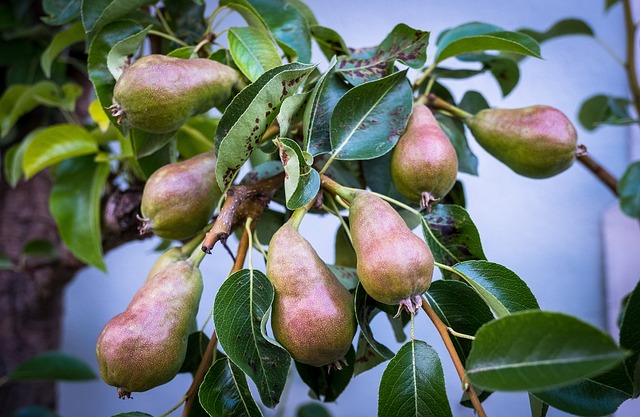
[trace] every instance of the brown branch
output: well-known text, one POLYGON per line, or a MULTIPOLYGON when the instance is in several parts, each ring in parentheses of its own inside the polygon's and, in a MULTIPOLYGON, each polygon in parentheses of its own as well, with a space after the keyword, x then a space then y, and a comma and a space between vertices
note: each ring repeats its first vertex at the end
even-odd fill
POLYGON ((487 416, 477 395, 467 376, 466 371, 454 347, 449 333, 447 327, 440 319, 430 305, 425 297, 423 296, 422 308, 428 316, 436 328, 441 337, 450 356, 462 383, 476 412, 479 417, 485 417, 487 416))
POLYGON ((577 160, 587 168, 617 197, 619 196, 617 188, 618 184, 618 180, 613 175, 587 154, 585 145, 579 145, 577 153, 577 160))
POLYGON ((631 0, 624 0, 623 3, 624 17, 626 37, 626 69, 629 86, 631 92, 634 105, 636 109, 636 114, 640 116, 640 85, 638 79, 638 74, 636 64, 636 34, 638 27, 634 22, 633 11, 631 7, 631 0))

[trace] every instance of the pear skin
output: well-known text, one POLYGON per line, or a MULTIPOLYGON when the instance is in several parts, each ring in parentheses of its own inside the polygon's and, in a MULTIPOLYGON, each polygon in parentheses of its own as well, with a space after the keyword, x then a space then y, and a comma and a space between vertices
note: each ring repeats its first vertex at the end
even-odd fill
POLYGON ((188 337, 193 328, 203 289, 202 277, 199 269, 186 260, 182 260, 171 264, 147 280, 136 293, 125 311, 117 315, 107 323, 100 333, 96 345, 96 353, 102 379, 108 384, 117 387, 120 398, 129 397, 131 392, 142 392, 168 382, 176 376, 185 358, 187 347, 188 337))
POLYGON ((564 171, 572 165, 576 158, 577 133, 575 128, 568 118, 559 110, 548 106, 539 105, 518 109, 485 109, 468 118, 466 122, 473 135, 481 146, 490 154, 505 164, 515 172, 526 177, 539 179, 551 177, 564 171))
POLYGON ((210 151, 195 156, 184 161, 174 163, 163 166, 151 175, 144 187, 141 205, 142 223, 140 230, 142 234, 151 231, 161 238, 181 240, 192 236, 202 229, 209 221, 222 194, 216 181, 215 176, 216 157, 214 151, 210 151))
POLYGON ((156 54, 141 57, 124 70, 114 86, 113 104, 110 108, 112 115, 124 120, 131 126, 152 133, 167 133, 178 129, 188 118, 226 104, 236 90, 242 87, 241 75, 238 71, 225 65, 209 59, 183 59, 156 54))
POLYGON ((431 284, 434 267, 434 258, 427 244, 410 230, 402 218, 388 203, 377 196, 365 191, 359 191, 351 202, 349 210, 350 227, 357 260, 357 272, 362 286, 372 298, 384 304, 399 305, 398 314, 403 308, 414 315, 422 304, 422 295, 431 284))
POLYGON ((275 233, 270 242, 266 267, 266 273, 274 287, 275 295, 272 311, 271 323, 276 340, 283 345, 296 361, 313 366, 335 365, 338 369, 350 347, 356 330, 353 297, 345 287, 340 283, 307 240, 302 237, 294 227, 286 223, 275 233))
POLYGON ((410 201, 421 203, 422 207, 428 207, 430 203, 441 199, 451 190, 456 180, 458 168, 458 161, 455 149, 446 135, 442 130, 429 108, 421 104, 415 104, 406 129, 394 149, 391 161, 391 174, 393 182, 400 193, 410 201))

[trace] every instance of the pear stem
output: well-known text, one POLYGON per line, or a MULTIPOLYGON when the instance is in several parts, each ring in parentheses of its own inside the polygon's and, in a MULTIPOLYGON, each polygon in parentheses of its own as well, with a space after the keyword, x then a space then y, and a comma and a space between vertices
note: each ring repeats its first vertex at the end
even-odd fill
POLYGON ((305 206, 297 208, 292 214, 287 223, 288 223, 297 230, 302 220, 307 213, 315 203, 315 198, 305 205, 305 206))
POLYGON ((466 371, 456 351, 451 339, 447 326, 442 322, 424 296, 423 299, 422 308, 434 325, 441 337, 450 356, 463 385, 463 389, 467 393, 475 411, 479 417, 487 417, 487 416, 477 395, 467 376, 466 371))
POLYGON ((164 38, 168 40, 170 40, 182 46, 189 46, 188 44, 181 40, 175 37, 160 31, 153 30, 149 30, 147 34, 153 35, 164 38))
POLYGON ((189 256, 188 261, 190 263, 195 267, 199 267, 199 266, 203 260, 206 254, 206 253, 200 250, 194 250, 192 254, 189 256))
POLYGON ((450 113, 454 116, 464 121, 473 115, 448 102, 432 93, 428 93, 426 97, 426 105, 432 108, 440 110, 444 110, 450 113))
POLYGON ((584 146, 580 146, 577 152, 577 160, 594 174, 616 197, 619 197, 618 190, 618 180, 607 170, 588 155, 584 146))
POLYGON ((362 191, 352 188, 346 187, 341 185, 324 174, 321 174, 321 184, 324 189, 335 195, 337 195, 347 202, 351 202, 356 196, 357 192, 362 191))

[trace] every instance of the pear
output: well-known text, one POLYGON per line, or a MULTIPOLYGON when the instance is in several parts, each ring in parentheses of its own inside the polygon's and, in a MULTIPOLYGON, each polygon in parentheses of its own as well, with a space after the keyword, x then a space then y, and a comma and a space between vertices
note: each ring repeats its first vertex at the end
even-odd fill
POLYGON ((197 233, 208 223, 222 194, 216 181, 215 176, 216 157, 214 151, 209 151, 195 156, 184 161, 174 163, 163 166, 152 174, 146 183, 143 192, 141 205, 142 223, 140 230, 142 234, 151 231, 160 237, 167 239, 185 239, 197 233))
POLYGON ((131 126, 152 133, 167 133, 178 129, 188 118, 226 104, 235 92, 243 87, 240 73, 232 68, 212 60, 199 58, 195 59, 183 59, 156 54, 152 54, 138 59, 131 65, 125 68, 115 84, 113 95, 113 105, 109 108, 113 116, 117 116, 119 122, 123 119, 131 126))
POLYGON ((343 360, 351 345, 356 329, 356 322, 354 312, 353 297, 334 275, 312 247, 291 224, 285 223, 274 235, 270 241, 266 267, 266 273, 274 288, 275 293, 271 321, 273 332, 277 341, 282 344, 296 361, 318 367, 326 365, 335 366, 339 369, 343 360))
POLYGON ((428 207, 430 203, 441 199, 450 191, 455 183, 458 169, 458 161, 455 149, 446 135, 442 130, 429 108, 421 104, 415 104, 406 129, 396 145, 392 154, 391 165, 391 174, 393 182, 400 193, 410 201, 421 203, 422 207, 428 207))
POLYGON ((349 215, 353 245, 357 259, 357 272, 361 285, 372 298, 384 304, 399 305, 398 314, 404 309, 413 314, 418 311, 422 303, 422 295, 428 288, 432 280, 434 265, 434 258, 427 244, 410 230, 400 215, 385 201, 373 194, 365 191, 357 191, 350 204, 349 215))
POLYGON ((516 109, 485 109, 474 115, 467 117, 466 122, 473 135, 481 146, 489 153, 520 175, 532 178, 548 178, 566 170, 572 165, 576 158, 576 148, 577 136, 576 129, 567 117, 560 111, 552 107, 540 105, 516 109))
POLYGON ((176 376, 185 358, 188 338, 194 327, 197 313, 203 289, 202 277, 199 268, 187 260, 181 260, 170 264, 148 279, 136 293, 125 311, 117 315, 107 323, 100 333, 96 345, 96 353, 101 375, 106 383, 118 388, 120 398, 129 397, 131 392, 142 392, 166 383, 176 376))

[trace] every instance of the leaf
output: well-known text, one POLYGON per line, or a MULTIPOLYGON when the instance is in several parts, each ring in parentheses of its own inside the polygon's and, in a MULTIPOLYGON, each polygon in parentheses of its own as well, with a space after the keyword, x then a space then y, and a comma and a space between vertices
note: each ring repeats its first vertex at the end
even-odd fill
POLYGON ((24 173, 23 171, 22 164, 25 150, 29 144, 37 134, 44 129, 39 127, 34 129, 25 136, 22 141, 9 147, 5 155, 3 168, 6 180, 11 187, 15 187, 22 178, 24 173))
POLYGON ((478 92, 473 90, 468 90, 464 95, 462 99, 459 104, 460 108, 470 113, 474 114, 480 111, 490 107, 487 101, 482 94, 478 92))
POLYGON ((506 31, 496 26, 475 22, 471 22, 443 32, 437 41, 437 50, 435 60, 436 63, 451 57, 468 53, 492 50, 498 51, 511 52, 541 58, 539 45, 534 39, 525 34, 517 32, 506 31))
POLYGON ((374 316, 381 310, 377 308, 375 301, 369 296, 361 285, 358 285, 355 294, 355 302, 356 318, 360 329, 360 333, 367 341, 376 353, 387 360, 392 358, 394 354, 389 348, 375 340, 373 333, 370 327, 370 323, 374 316))
POLYGON ((256 383, 263 403, 272 408, 277 405, 286 381, 290 364, 290 356, 283 348, 272 343, 262 331, 261 326, 266 323, 274 295, 273 287, 266 276, 261 271, 244 269, 228 277, 219 289, 214 302, 214 322, 220 343, 231 360, 256 383))
POLYGON ((330 138, 332 149, 332 156, 340 160, 349 160, 372 159, 385 154, 393 148, 404 131, 412 110, 412 90, 406 78, 406 70, 388 76, 379 80, 369 82, 355 87, 344 94, 335 107, 330 124, 330 138))
POLYGON ((628 166, 618 184, 618 190, 620 201, 620 205, 623 212, 632 217, 640 218, 640 161, 636 161, 628 166))
POLYGON ((232 416, 255 417, 263 415, 253 399, 245 376, 242 371, 231 361, 227 358, 223 358, 216 361, 207 372, 201 385, 198 392, 200 403, 210 416, 232 416))
POLYGON ((67 159, 78 156, 96 153, 98 150, 98 145, 95 140, 88 131, 81 127, 76 125, 63 124, 49 127, 38 132, 30 141, 26 147, 22 162, 22 168, 27 179, 30 178, 43 169, 67 159))
POLYGON ((204 353, 205 352, 210 339, 207 335, 200 331, 197 331, 189 334, 186 354, 183 363, 178 373, 185 373, 189 372, 195 374, 202 360, 204 353))
POLYGON ((269 28, 264 20, 253 6, 248 0, 220 0, 219 5, 220 7, 224 6, 236 11, 242 16, 249 25, 258 29, 262 29, 269 32, 269 28))
POLYGON ((331 415, 327 409, 321 405, 317 403, 309 403, 300 406, 297 411, 296 417, 331 417, 331 415))
POLYGON ((171 142, 175 138, 176 131, 173 131, 165 133, 152 133, 132 127, 129 131, 129 137, 131 141, 132 148, 134 155, 138 158, 149 156, 157 152, 171 142))
POLYGON ((22 407, 15 411, 10 417, 61 417, 54 411, 46 407, 38 406, 25 406, 27 407, 22 407))
POLYGON ((630 350, 633 354, 626 360, 625 365, 627 372, 632 378, 633 385, 634 389, 633 394, 634 398, 640 394, 640 373, 638 372, 640 365, 640 325, 637 320, 640 314, 640 280, 629 296, 621 322, 620 331, 620 345, 625 348, 630 350))
MULTIPOLYGON (((493 320, 493 315, 487 305, 470 286, 462 282, 450 280, 439 280, 433 282, 425 295, 434 311, 446 325, 459 333, 473 336, 484 323, 493 320)), ((471 340, 453 336, 451 338, 457 353, 464 365, 472 345, 471 340)))
POLYGON ((373 368, 379 364, 384 362, 388 359, 380 355, 367 340, 361 331, 359 334, 355 358, 354 377, 368 370, 373 368))
POLYGON ((291 139, 283 138, 278 138, 276 142, 278 146, 280 156, 285 173, 284 185, 285 191, 286 203, 287 209, 294 210, 305 205, 315 198, 320 188, 320 177, 317 171, 309 166, 314 162, 305 156, 297 143, 291 139))
POLYGON ((213 151, 215 147, 211 133, 214 132, 217 126, 218 120, 212 118, 205 114, 189 118, 186 123, 179 128, 176 134, 177 147, 180 155, 187 158, 209 151, 213 151))
POLYGON ((629 114, 628 109, 630 102, 627 98, 618 98, 601 94, 593 96, 584 101, 579 111, 579 122, 588 130, 594 130, 601 125, 624 125, 633 124, 638 122, 629 114))
POLYGON ((448 417, 452 415, 445 388, 444 374, 437 352, 425 342, 418 340, 413 340, 403 345, 387 366, 382 376, 379 387, 378 412, 378 417, 401 417, 410 416, 448 417))
POLYGON ((531 391, 547 389, 571 383, 598 373, 610 368, 624 359, 625 355, 608 335, 600 330, 574 317, 560 313, 545 312, 533 310, 515 313, 483 325, 477 333, 471 352, 467 361, 467 375, 472 383, 484 389, 506 391, 531 391))
POLYGON ((53 26, 61 25, 69 22, 79 16, 82 0, 43 0, 42 5, 43 9, 48 16, 42 17, 41 20, 47 24, 53 26))
POLYGON ((135 11, 144 5, 155 3, 155 0, 92 0, 82 2, 82 21, 87 35, 91 32, 97 33, 98 30, 113 22, 131 15, 131 13, 135 11))
POLYGON ((127 412, 125 413, 121 413, 111 416, 114 417, 153 417, 152 415, 142 412, 127 412))
POLYGON ((37 257, 49 259, 56 259, 60 257, 60 255, 55 246, 51 241, 44 239, 34 239, 27 242, 24 246, 22 251, 22 255, 26 257, 37 257))
POLYGON ((253 82, 257 80, 265 72, 282 64, 281 59, 274 43, 267 33, 262 30, 252 27, 233 27, 229 29, 228 35, 229 49, 235 63, 245 76, 253 82))
POLYGON ((73 82, 68 82, 50 94, 42 95, 36 95, 34 98, 38 103, 50 107, 58 108, 70 112, 75 111, 75 105, 78 98, 82 95, 83 91, 81 86, 73 82))
POLYGON ((327 264, 327 266, 332 272, 336 277, 341 284, 348 290, 352 290, 356 288, 359 282, 357 274, 356 268, 339 265, 327 264))
POLYGON ((465 134, 464 126, 461 121, 438 114, 436 116, 440 127, 450 140, 455 149, 458 160, 458 171, 478 176, 478 160, 476 156, 469 147, 465 134))
POLYGON ((318 25, 314 25, 310 27, 310 32, 312 36, 316 41, 321 50, 327 59, 330 60, 336 55, 349 55, 349 50, 345 42, 342 38, 339 33, 329 28, 318 25))
POLYGON ((116 81, 119 78, 127 64, 128 58, 130 55, 134 55, 138 50, 140 46, 144 41, 149 31, 154 26, 150 25, 142 30, 115 43, 107 55, 107 66, 111 74, 116 81))
POLYGON ((303 63, 311 63, 311 40, 307 20, 299 10, 288 5, 285 0, 247 0, 255 9, 264 20, 286 54, 296 60, 303 63))
POLYGON ((85 34, 81 22, 76 22, 67 28, 55 34, 46 50, 42 54, 40 58, 40 63, 42 70, 47 78, 51 78, 51 67, 54 60, 59 54, 73 44, 83 41, 85 38, 85 34))
POLYGON ((535 309, 540 309, 536 299, 525 282, 519 278, 516 274, 502 265, 482 260, 471 260, 454 265, 454 269, 462 274, 463 279, 480 295, 499 318, 520 311, 535 309))
POLYGON ((295 366, 302 380, 310 389, 314 398, 322 399, 325 402, 334 402, 347 386, 351 379, 354 371, 355 357, 355 353, 353 347, 351 347, 345 357, 346 365, 343 365, 342 370, 333 369, 329 370, 327 366, 317 367, 300 363, 296 361, 295 366))
POLYGON ((225 111, 218 125, 215 135, 215 141, 218 152, 218 159, 216 169, 216 177, 221 190, 225 191, 229 187, 238 171, 260 142, 264 133, 274 120, 284 99, 289 95, 293 95, 315 66, 296 63, 292 63, 277 67, 269 71, 236 95, 225 111))
POLYGON ((165 18, 169 14, 168 24, 177 38, 189 45, 195 45, 202 40, 203 34, 207 33, 207 26, 205 20, 205 12, 206 6, 203 1, 185 0, 175 0, 164 3, 165 18))
POLYGON ((594 36, 594 33, 590 26, 585 22, 579 19, 572 18, 570 19, 564 19, 557 22, 546 31, 542 32, 531 29, 519 29, 518 32, 528 35, 540 43, 558 37, 570 35, 581 35, 594 36))
POLYGON ((618 3, 622 2, 620 1, 622 0, 606 0, 605 7, 605 11, 609 11, 609 9, 618 3))
POLYGON ((477 228, 465 208, 455 205, 436 204, 430 212, 425 214, 422 221, 423 233, 436 261, 451 266, 466 260, 475 259, 486 259, 481 244, 477 228))
POLYGON ((58 92, 58 88, 56 84, 50 81, 41 81, 32 85, 12 85, 5 90, 0 100, 0 137, 6 136, 20 117, 32 110, 40 104, 36 97, 47 97, 45 96, 55 97, 58 92))
POLYGON ((21 363, 18 367, 11 371, 8 376, 11 380, 18 381, 58 380, 69 381, 91 380, 96 379, 96 375, 86 363, 77 357, 62 352, 54 351, 49 351, 34 356, 21 363))
POLYGON ((344 76, 354 87, 363 83, 381 78, 389 74, 389 70, 395 61, 400 61, 411 68, 418 69, 422 67, 426 60, 426 49, 429 38, 429 32, 422 31, 414 29, 404 24, 398 24, 376 49, 372 56, 364 59, 357 56, 343 56, 338 59, 337 72, 344 76))
POLYGON ((291 129, 291 127, 301 120, 301 110, 309 97, 310 93, 300 93, 287 97, 283 102, 281 108, 277 116, 277 120, 279 127, 279 136, 287 137, 291 129))
POLYGON ((330 131, 330 124, 332 115, 336 106, 339 101, 349 89, 349 86, 335 73, 334 68, 336 60, 332 60, 330 64, 330 68, 323 74, 317 82, 306 105, 303 121, 303 134, 304 140, 303 149, 315 156, 324 153, 331 152, 330 131))
POLYGON ((55 171, 55 180, 50 196, 49 207, 58 227, 62 240, 72 253, 80 260, 103 271, 107 271, 103 260, 100 224, 100 201, 102 190, 109 173, 109 167, 107 163, 96 164, 93 160, 93 156, 83 156, 66 160, 59 165, 55 171))

